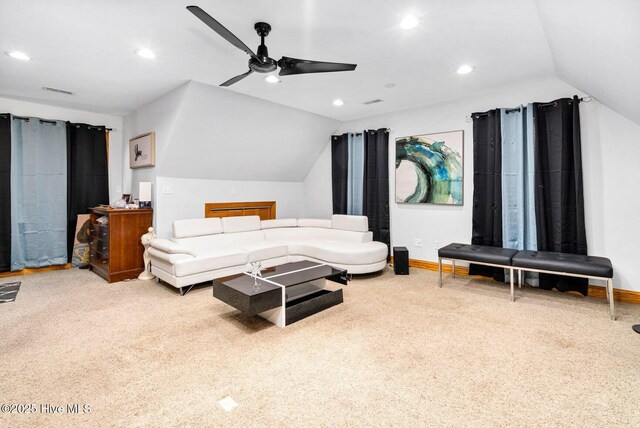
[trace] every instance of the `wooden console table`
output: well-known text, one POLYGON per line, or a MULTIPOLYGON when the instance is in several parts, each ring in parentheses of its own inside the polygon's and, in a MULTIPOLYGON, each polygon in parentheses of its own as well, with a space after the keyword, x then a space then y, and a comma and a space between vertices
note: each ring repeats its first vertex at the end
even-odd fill
POLYGON ((90 270, 102 277, 110 283, 135 278, 144 270, 144 263, 143 258, 144 248, 141 243, 141 236, 148 232, 148 228, 152 226, 153 209, 112 209, 99 207, 90 209, 91 228, 90 247, 90 270), (100 224, 97 220, 101 217, 106 217, 109 221, 105 224, 100 224))

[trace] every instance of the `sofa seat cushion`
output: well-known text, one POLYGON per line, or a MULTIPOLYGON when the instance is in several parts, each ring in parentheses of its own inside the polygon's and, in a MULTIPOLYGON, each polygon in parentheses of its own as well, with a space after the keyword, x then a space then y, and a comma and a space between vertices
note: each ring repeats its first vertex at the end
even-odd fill
POLYGON ((246 264, 248 261, 248 254, 244 251, 238 248, 227 248, 223 249, 213 249, 207 252, 201 252, 195 257, 179 259, 174 264, 174 274, 178 277, 190 275, 225 268, 246 264))
POLYGON ((288 249, 285 244, 265 241, 257 241, 259 242, 248 243, 236 245, 236 247, 248 253, 248 260, 250 263, 278 257, 286 257, 288 254, 288 249))
POLYGON ((518 252, 512 259, 514 267, 518 267, 542 270, 561 272, 580 275, 609 278, 613 277, 613 268, 609 258, 594 256, 552 252, 526 250, 518 252))
POLYGON ((310 257, 324 261, 328 263, 353 264, 370 264, 379 262, 386 259, 388 254, 388 249, 386 244, 377 241, 362 243, 354 243, 341 241, 325 240, 302 240, 288 242, 289 255, 301 255, 310 257))

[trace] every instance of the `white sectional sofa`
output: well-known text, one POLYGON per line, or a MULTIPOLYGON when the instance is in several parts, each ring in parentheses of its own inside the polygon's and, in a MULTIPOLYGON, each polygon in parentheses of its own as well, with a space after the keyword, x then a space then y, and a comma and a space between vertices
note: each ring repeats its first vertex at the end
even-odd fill
POLYGON ((260 221, 258 216, 189 219, 173 221, 173 238, 152 240, 149 249, 152 274, 179 289, 217 278, 248 271, 251 263, 261 261, 264 268, 302 260, 310 260, 346 269, 349 274, 369 273, 383 270, 387 261, 388 249, 386 244, 372 240, 372 233, 368 231, 368 220, 366 216, 333 215, 331 220, 313 219, 281 219, 260 221))

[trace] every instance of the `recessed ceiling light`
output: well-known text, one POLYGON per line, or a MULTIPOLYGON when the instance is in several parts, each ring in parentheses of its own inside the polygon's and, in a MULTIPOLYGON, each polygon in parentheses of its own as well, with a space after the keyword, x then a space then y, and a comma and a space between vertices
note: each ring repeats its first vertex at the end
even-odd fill
POLYGON ((270 83, 276 83, 280 82, 280 80, 277 76, 273 75, 267 75, 264 80, 270 83))
POLYGON ((457 71, 458 74, 467 74, 473 71, 473 67, 468 65, 461 65, 457 71))
POLYGON ((155 53, 152 51, 148 49, 142 48, 144 49, 139 49, 135 52, 141 57, 147 59, 152 59, 156 57, 155 53))
POLYGON ((13 52, 8 52, 7 55, 15 59, 26 61, 32 60, 31 59, 31 57, 26 54, 22 52, 16 51, 11 51, 13 52))
POLYGON ((344 105, 344 101, 341 99, 337 99, 333 101, 333 105, 338 107, 344 105))
POLYGON ((401 28, 406 29, 411 29, 417 26, 419 22, 418 23, 418 19, 415 16, 411 15, 406 15, 408 16, 404 17, 400 23, 401 28))

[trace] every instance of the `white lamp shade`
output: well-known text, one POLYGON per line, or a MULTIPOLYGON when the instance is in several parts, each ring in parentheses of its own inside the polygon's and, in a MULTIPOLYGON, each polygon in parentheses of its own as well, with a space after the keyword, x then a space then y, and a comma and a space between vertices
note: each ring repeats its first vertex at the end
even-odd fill
POLYGON ((152 183, 150 182, 140 182, 139 185, 139 200, 142 201, 151 201, 151 187, 152 183))

